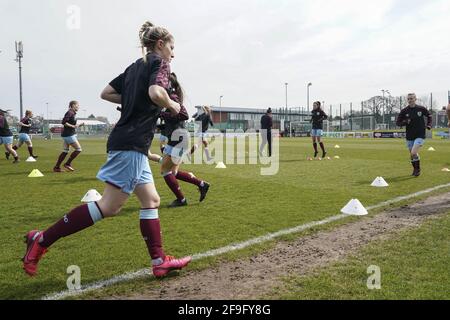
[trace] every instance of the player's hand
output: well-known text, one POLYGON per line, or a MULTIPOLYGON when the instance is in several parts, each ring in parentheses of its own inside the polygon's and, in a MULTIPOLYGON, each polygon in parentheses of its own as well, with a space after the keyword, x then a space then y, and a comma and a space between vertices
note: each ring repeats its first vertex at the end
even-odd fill
POLYGON ((170 108, 170 111, 172 115, 176 115, 180 112, 181 108, 180 104, 176 102, 172 101, 170 108))

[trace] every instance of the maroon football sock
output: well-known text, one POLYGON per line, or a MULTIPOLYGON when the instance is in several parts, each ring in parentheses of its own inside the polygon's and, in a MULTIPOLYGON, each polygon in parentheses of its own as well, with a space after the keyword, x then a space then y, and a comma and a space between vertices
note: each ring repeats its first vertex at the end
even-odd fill
POLYGON ((180 171, 179 170, 176 176, 176 179, 192 184, 193 184, 200 187, 202 181, 198 179, 189 173, 180 171))
POLYGON ((182 192, 178 182, 175 176, 171 173, 170 173, 163 177, 166 183, 173 193, 174 193, 178 200, 182 200, 185 199, 184 195, 182 192))
POLYGON ((64 152, 62 152, 59 156, 59 157, 55 166, 57 168, 59 168, 61 164, 64 160, 66 157, 68 153, 64 152))
POLYGON ((141 219, 140 224, 141 233, 147 246, 150 255, 152 259, 156 259, 161 258, 163 261, 165 257, 162 245, 162 241, 160 224, 160 220, 158 219, 145 220, 141 219))
POLYGON ((317 145, 317 143, 313 143, 314 151, 317 152, 318 152, 317 145))
POLYGON ((325 153, 325 148, 323 142, 320 142, 320 147, 323 153, 325 153))
POLYGON ((33 156, 33 147, 28 147, 28 149, 30 156, 33 156))
POLYGON ((71 165, 72 161, 82 152, 80 151, 74 151, 70 156, 68 161, 66 163, 67 165, 71 165))
POLYGON ((17 144, 16 146, 15 144, 13 147, 14 150, 17 150, 18 148, 17 144))
POLYGON ((44 247, 48 248, 50 246, 59 239, 70 235, 80 231, 93 225, 94 223, 91 216, 89 212, 88 206, 89 205, 85 204, 76 208, 75 208, 52 226, 45 231, 43 235, 43 240, 40 244, 44 247))

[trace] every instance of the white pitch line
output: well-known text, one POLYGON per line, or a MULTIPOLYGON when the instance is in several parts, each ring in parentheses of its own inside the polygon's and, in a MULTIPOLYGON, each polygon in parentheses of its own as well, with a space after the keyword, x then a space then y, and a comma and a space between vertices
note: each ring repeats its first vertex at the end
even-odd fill
MULTIPOLYGON (((268 241, 281 236, 300 232, 310 228, 322 225, 348 217, 347 215, 339 214, 320 221, 312 222, 294 227, 248 240, 244 242, 229 245, 224 247, 193 255, 192 260, 199 260, 208 257, 216 256, 236 250, 239 250, 250 246, 268 241)), ((79 290, 66 290, 42 297, 41 300, 57 300, 72 296, 75 296, 107 287, 119 283, 132 280, 149 275, 151 276, 150 268, 145 268, 135 272, 131 272, 120 275, 107 280, 98 281, 91 284, 85 285, 79 290)), ((367 210, 371 210, 412 198, 438 190, 443 188, 450 187, 450 183, 427 189, 411 194, 395 198, 366 208, 367 210)))

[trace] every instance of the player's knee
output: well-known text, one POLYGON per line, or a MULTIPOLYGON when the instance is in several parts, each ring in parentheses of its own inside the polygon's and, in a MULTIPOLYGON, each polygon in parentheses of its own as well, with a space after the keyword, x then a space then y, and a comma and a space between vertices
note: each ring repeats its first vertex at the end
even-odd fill
POLYGON ((69 148, 65 149, 64 148, 62 152, 67 154, 68 153, 70 152, 69 148))
POLYGON ((115 216, 119 214, 122 208, 122 205, 113 204, 109 204, 107 205, 102 207, 102 212, 105 218, 106 217, 111 217, 115 216))
POLYGON ((154 195, 153 195, 151 199, 149 205, 150 203, 150 208, 158 208, 160 205, 160 198, 158 194, 154 195))
POLYGON ((82 148, 80 147, 81 148, 77 148, 74 150, 80 153, 82 152, 82 148))

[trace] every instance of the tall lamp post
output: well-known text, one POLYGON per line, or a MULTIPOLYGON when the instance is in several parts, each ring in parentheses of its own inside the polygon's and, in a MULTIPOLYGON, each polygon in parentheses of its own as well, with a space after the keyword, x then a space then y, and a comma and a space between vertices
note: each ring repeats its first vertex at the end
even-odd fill
POLYGON ((288 84, 286 81, 285 86, 285 105, 287 109, 288 103, 288 84))
POLYGON ((16 40, 15 44, 16 54, 16 59, 15 61, 19 63, 19 77, 20 97, 20 119, 22 119, 23 115, 23 108, 22 89, 22 61, 21 63, 23 56, 23 44, 21 41, 17 42, 16 40))
MULTIPOLYGON (((46 109, 47 113, 46 117, 47 121, 47 130, 49 130, 49 104, 50 103, 46 102, 46 109)), ((44 130, 45 128, 45 120, 44 122, 44 130)))
POLYGON ((222 98, 225 96, 221 95, 219 101, 219 110, 220 118, 220 122, 219 126, 221 126, 222 122, 222 118, 221 114, 222 110, 221 111, 222 107, 222 98))
POLYGON ((312 83, 308 83, 307 88, 307 109, 308 115, 310 110, 309 97, 309 90, 312 85, 312 83))

